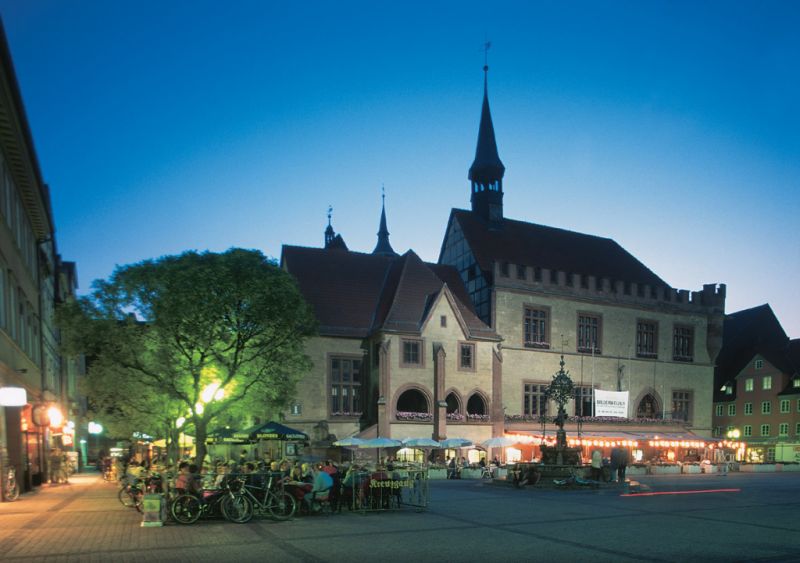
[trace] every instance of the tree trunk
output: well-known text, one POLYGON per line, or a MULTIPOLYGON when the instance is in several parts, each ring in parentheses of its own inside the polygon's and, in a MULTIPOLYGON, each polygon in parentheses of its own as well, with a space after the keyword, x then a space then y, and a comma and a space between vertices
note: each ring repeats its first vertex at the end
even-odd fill
POLYGON ((198 466, 202 466, 206 455, 206 449, 207 427, 208 421, 201 417, 195 415, 195 439, 196 453, 195 462, 198 466))

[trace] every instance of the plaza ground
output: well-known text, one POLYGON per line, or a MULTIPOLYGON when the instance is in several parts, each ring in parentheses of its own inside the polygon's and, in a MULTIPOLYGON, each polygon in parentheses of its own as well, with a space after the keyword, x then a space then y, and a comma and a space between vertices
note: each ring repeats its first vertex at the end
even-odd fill
POLYGON ((240 526, 222 521, 203 521, 191 526, 140 527, 141 515, 120 505, 116 497, 117 488, 92 473, 73 476, 70 485, 46 487, 13 503, 0 503, 0 561, 132 561, 316 561, 564 561, 800 561, 800 473, 651 476, 640 478, 644 490, 660 493, 688 493, 647 496, 621 496, 622 488, 609 486, 598 490, 561 491, 549 488, 517 490, 480 481, 431 481, 431 504, 425 513, 410 511, 306 517, 287 522, 259 520, 240 526), (696 492, 739 488, 739 492, 696 492))

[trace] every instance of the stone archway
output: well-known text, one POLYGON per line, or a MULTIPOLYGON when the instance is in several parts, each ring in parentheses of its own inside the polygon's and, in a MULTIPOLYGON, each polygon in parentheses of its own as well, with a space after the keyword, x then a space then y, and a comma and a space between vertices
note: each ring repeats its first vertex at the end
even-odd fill
POLYGON ((660 402, 655 392, 647 392, 638 400, 636 408, 636 418, 649 418, 654 419, 663 417, 660 402))
POLYGON ((399 393, 396 400, 395 405, 397 412, 424 413, 431 414, 430 402, 425 392, 421 389, 415 387, 411 387, 399 393))
POLYGON ((463 414, 462 401, 458 393, 452 390, 447 393, 445 401, 447 406, 446 407, 446 413, 448 414, 459 413, 463 414))
POLYGON ((468 399, 466 408, 467 414, 474 415, 488 415, 488 405, 486 399, 481 393, 475 392, 468 399))

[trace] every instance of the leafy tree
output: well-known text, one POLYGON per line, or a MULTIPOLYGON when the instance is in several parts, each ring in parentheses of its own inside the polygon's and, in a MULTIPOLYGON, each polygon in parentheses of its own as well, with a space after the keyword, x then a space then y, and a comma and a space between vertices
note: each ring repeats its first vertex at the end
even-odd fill
POLYGON ((88 384, 89 397, 114 419, 135 418, 132 412, 151 412, 154 420, 168 420, 181 411, 195 431, 198 459, 203 460, 208 426, 223 415, 243 406, 271 411, 286 406, 294 393, 296 382, 311 364, 303 352, 305 338, 315 333, 314 315, 300 294, 292 277, 256 250, 231 249, 223 253, 189 251, 177 256, 167 256, 117 268, 108 280, 94 281, 92 294, 65 305, 58 312, 68 352, 80 352, 94 358, 88 384))

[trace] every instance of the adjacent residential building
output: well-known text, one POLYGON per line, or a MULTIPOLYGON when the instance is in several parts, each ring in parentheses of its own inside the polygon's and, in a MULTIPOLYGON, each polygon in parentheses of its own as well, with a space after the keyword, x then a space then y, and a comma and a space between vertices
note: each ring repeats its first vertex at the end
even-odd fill
POLYGON ((789 340, 769 305, 765 305, 737 312, 726 316, 724 326, 724 338, 715 377, 713 432, 716 437, 736 437, 747 444, 745 459, 753 462, 800 461, 800 339, 789 340))
POLYGON ((74 451, 81 408, 76 382, 82 370, 77 360, 64 360, 59 349, 59 334, 54 321, 55 303, 73 297, 77 283, 74 263, 61 261, 57 251, 49 191, 42 178, 4 32, 0 25, 0 469, 13 466, 24 489, 28 490, 46 481, 49 454, 52 449, 74 451))
POLYGON ((510 430, 542 435, 542 415, 556 414, 544 393, 563 357, 576 387, 567 430, 617 440, 633 431, 642 442, 659 434, 679 439, 710 435, 715 360, 721 345, 726 286, 710 284, 695 292, 674 289, 613 240, 508 218, 503 209, 505 167, 499 157, 485 81, 476 154, 469 171, 471 208, 451 210, 437 265, 424 263, 411 251, 398 258, 388 243, 385 212, 381 217, 378 243, 372 255, 350 251, 329 224, 323 250, 284 246, 281 264, 298 279, 302 293, 315 308, 322 334, 308 345, 315 367, 302 383, 299 400, 287 419, 296 426, 324 425, 323 432, 339 438, 369 428, 380 436, 486 437, 510 430), (593 415, 595 390, 629 391, 627 417, 604 421, 593 415), (451 428, 465 414, 469 423, 483 423, 475 415, 486 416, 485 425, 451 428))

